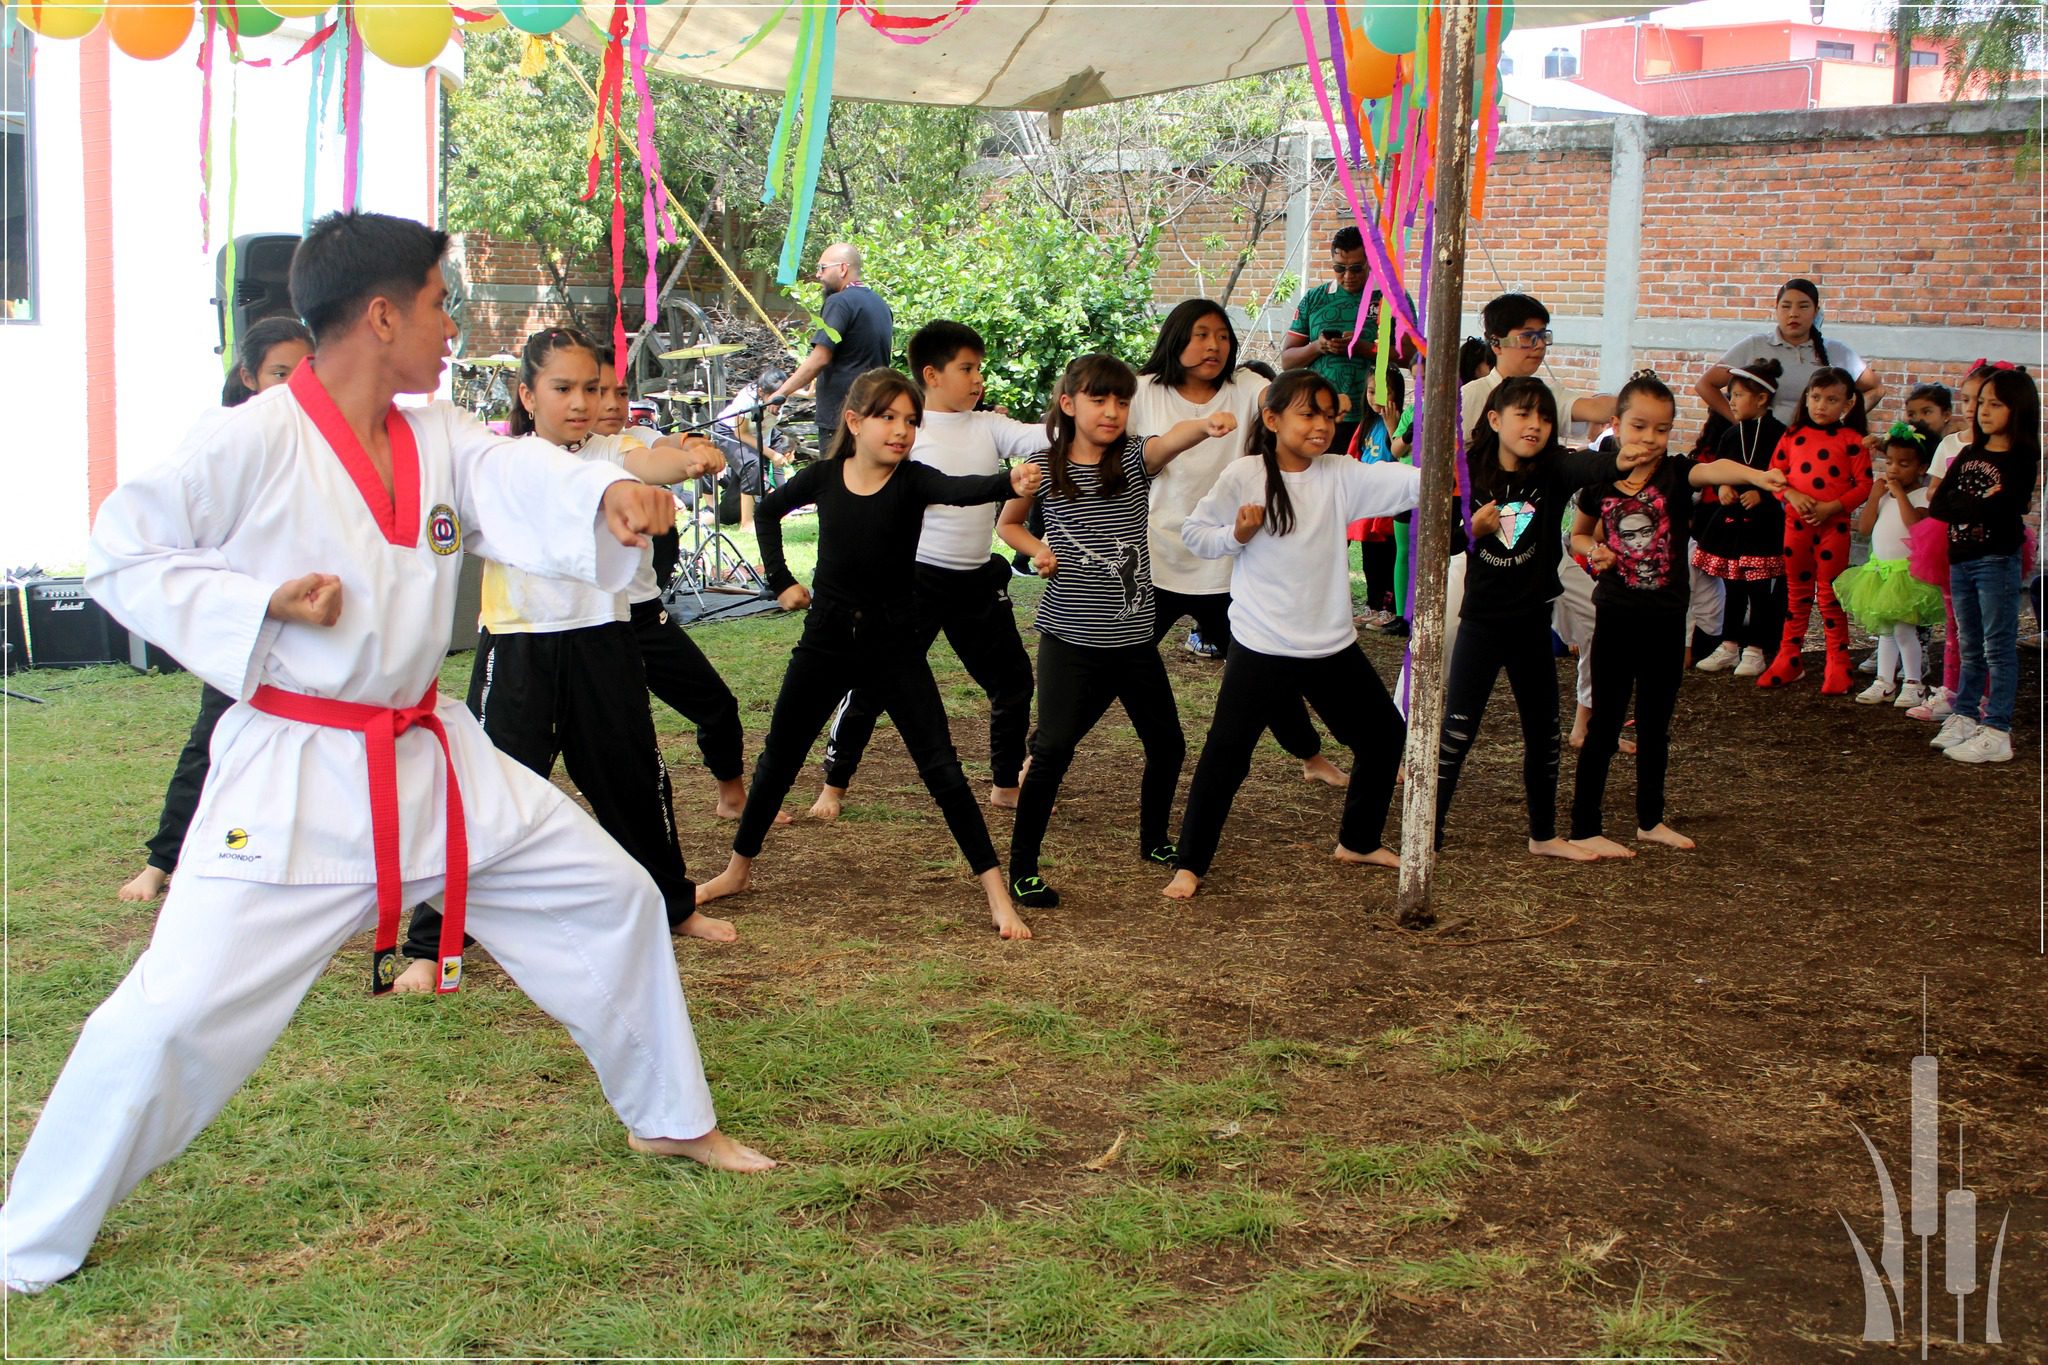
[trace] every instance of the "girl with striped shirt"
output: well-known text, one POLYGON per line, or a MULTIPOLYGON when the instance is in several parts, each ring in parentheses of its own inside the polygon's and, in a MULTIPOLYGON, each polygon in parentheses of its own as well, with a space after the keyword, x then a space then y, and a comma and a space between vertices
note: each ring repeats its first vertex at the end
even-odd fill
POLYGON ((1016 497, 1004 510, 997 531, 1014 550, 1029 555, 1038 574, 1049 581, 1035 616, 1039 634, 1037 727, 1015 817, 1010 862, 1011 894, 1028 907, 1053 907, 1059 897, 1039 876, 1040 845, 1060 786, 1078 745, 1115 700, 1122 703, 1145 749, 1139 820, 1141 856, 1166 867, 1176 858, 1167 831, 1171 802, 1186 752, 1170 682, 1154 642, 1155 609, 1148 547, 1149 483, 1173 458, 1206 440, 1228 436, 1238 423, 1227 407, 1148 438, 1125 432, 1137 378, 1125 363, 1099 353, 1074 360, 1063 374, 1047 424, 1050 449, 1031 458, 1046 474, 1037 492, 1046 531, 1042 540, 1026 526, 1034 497, 1016 497))

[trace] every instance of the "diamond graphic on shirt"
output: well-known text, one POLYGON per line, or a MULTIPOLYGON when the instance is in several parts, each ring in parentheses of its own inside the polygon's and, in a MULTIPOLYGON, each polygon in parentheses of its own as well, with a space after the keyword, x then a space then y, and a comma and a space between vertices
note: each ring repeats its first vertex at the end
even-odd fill
POLYGON ((1517 547, 1529 525, 1534 521, 1535 504, 1524 501, 1510 501, 1498 505, 1499 525, 1494 537, 1504 546, 1511 551, 1517 547))

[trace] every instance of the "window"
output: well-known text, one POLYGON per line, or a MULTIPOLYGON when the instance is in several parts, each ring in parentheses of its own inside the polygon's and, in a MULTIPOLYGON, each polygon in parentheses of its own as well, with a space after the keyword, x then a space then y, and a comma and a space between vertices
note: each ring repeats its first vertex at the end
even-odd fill
POLYGON ((1873 62, 1881 65, 1889 63, 1891 55, 1890 45, 1881 43, 1874 48, 1873 62))
POLYGON ((31 73, 33 37, 22 28, 14 27, 12 44, 0 58, 0 322, 33 321, 36 315, 35 198, 31 73))
POLYGON ((1816 57, 1822 60, 1852 61, 1856 58, 1853 44, 1830 42, 1823 41, 1816 44, 1816 57))
POLYGON ((1910 53, 1910 66, 1917 68, 1934 67, 1939 65, 1941 60, 1940 54, 1932 51, 1915 50, 1910 53))

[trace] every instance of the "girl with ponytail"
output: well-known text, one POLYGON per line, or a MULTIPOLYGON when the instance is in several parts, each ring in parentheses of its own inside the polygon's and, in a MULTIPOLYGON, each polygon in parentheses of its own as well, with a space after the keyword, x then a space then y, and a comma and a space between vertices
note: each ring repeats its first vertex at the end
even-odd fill
POLYGON ((1231 805, 1249 769, 1252 752, 1279 707, 1308 702, 1354 758, 1335 859, 1394 868, 1399 859, 1382 841, 1405 730, 1390 694, 1358 646, 1350 595, 1347 530, 1353 520, 1410 511, 1419 499, 1419 469, 1391 463, 1366 464, 1329 452, 1339 417, 1338 393, 1328 380, 1310 370, 1291 370, 1267 388, 1251 444, 1253 458, 1233 462, 1180 527, 1182 542, 1200 558, 1233 560, 1230 624, 1233 639, 1212 721, 1191 787, 1173 878, 1164 890, 1169 898, 1192 898, 1207 874, 1231 805))

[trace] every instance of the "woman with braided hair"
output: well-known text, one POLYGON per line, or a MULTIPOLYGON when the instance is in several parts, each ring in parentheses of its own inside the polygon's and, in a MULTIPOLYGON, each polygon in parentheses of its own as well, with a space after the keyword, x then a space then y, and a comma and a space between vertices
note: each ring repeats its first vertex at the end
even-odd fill
POLYGON ((1696 384, 1695 391, 1712 413, 1727 423, 1735 421, 1727 392, 1736 369, 1755 370, 1755 361, 1776 360, 1782 369, 1772 408, 1775 419, 1786 427, 1794 425, 1804 391, 1815 370, 1830 367, 1845 371, 1853 381, 1851 408, 1843 422, 1859 434, 1866 430, 1865 412, 1879 404, 1884 392, 1877 376, 1847 344, 1822 337, 1819 287, 1807 278, 1787 280, 1777 292, 1774 330, 1748 336, 1728 351, 1696 384))

